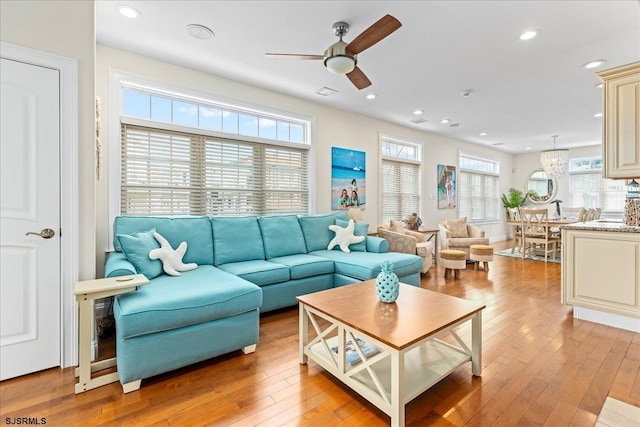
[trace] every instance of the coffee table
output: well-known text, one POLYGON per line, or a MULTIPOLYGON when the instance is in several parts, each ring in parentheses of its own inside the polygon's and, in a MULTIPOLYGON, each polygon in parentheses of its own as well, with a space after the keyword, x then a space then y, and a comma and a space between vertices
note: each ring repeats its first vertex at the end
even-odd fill
POLYGON ((401 283, 398 301, 390 304, 379 302, 375 290, 375 279, 363 282, 296 297, 299 302, 299 349, 300 363, 305 364, 311 359, 391 417, 391 426, 405 426, 405 405, 463 364, 470 361, 473 375, 481 376, 481 313, 486 305, 469 301, 401 283), (464 330, 467 321, 471 322, 471 349, 454 329, 464 330), (315 329, 316 336, 309 340, 309 324, 315 329), (451 342, 442 341, 446 335, 452 336, 451 342), (349 363, 348 359, 355 358, 359 361, 349 363))

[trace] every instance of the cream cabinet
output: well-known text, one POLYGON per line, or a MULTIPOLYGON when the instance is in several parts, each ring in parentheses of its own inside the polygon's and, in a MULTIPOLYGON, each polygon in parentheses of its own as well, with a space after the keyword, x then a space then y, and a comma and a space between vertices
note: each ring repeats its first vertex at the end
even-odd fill
POLYGON ((603 125, 603 149, 604 177, 616 179, 640 177, 640 62, 624 66, 596 73, 603 81, 604 96, 603 125))
POLYGON ((587 230, 563 229, 561 302, 564 304, 637 319, 640 318, 640 232, 601 231, 587 230))

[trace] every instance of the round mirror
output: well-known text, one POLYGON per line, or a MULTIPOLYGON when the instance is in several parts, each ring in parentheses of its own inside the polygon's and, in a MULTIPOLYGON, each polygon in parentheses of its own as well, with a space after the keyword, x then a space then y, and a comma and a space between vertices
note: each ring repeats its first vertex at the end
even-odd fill
POLYGON ((534 203, 547 203, 551 201, 555 195, 556 191, 556 182, 555 178, 550 178, 543 169, 537 169, 530 174, 527 185, 527 199, 534 203))

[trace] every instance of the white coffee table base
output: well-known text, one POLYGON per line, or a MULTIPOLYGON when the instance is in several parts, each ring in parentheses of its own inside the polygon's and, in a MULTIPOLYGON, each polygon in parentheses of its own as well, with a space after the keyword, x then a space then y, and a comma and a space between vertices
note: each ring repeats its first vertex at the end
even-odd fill
POLYGON ((377 407, 391 417, 391 426, 405 426, 405 405, 464 363, 472 361, 472 375, 481 376, 481 310, 406 348, 397 350, 361 332, 349 327, 337 320, 308 306, 301 302, 299 311, 300 355, 300 363, 305 364, 310 358, 377 407), (345 342, 352 341, 357 348, 356 338, 360 338, 378 347, 380 352, 366 358, 358 346, 357 350, 362 361, 351 365, 346 362, 344 355, 345 342), (453 329, 470 320, 472 327, 471 350, 453 329), (448 334, 453 336, 458 345, 453 345, 439 339, 448 334), (309 323, 318 335, 309 342, 309 323), (318 317, 328 321, 329 325, 323 329, 318 324, 318 317), (331 351, 331 347, 338 347, 338 355, 331 351))

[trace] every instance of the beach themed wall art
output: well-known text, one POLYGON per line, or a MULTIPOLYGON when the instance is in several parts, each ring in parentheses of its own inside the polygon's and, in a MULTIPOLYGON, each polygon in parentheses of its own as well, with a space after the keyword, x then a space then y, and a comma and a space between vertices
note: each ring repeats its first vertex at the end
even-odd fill
POLYGON ((332 192, 331 197, 333 210, 347 210, 351 207, 356 207, 365 208, 366 198, 366 164, 365 160, 366 156, 366 152, 336 147, 332 147, 332 182, 331 186, 332 192))
POLYGON ((437 166, 438 204, 438 209, 456 209, 456 198, 457 182, 456 167, 454 166, 438 164, 437 166))

